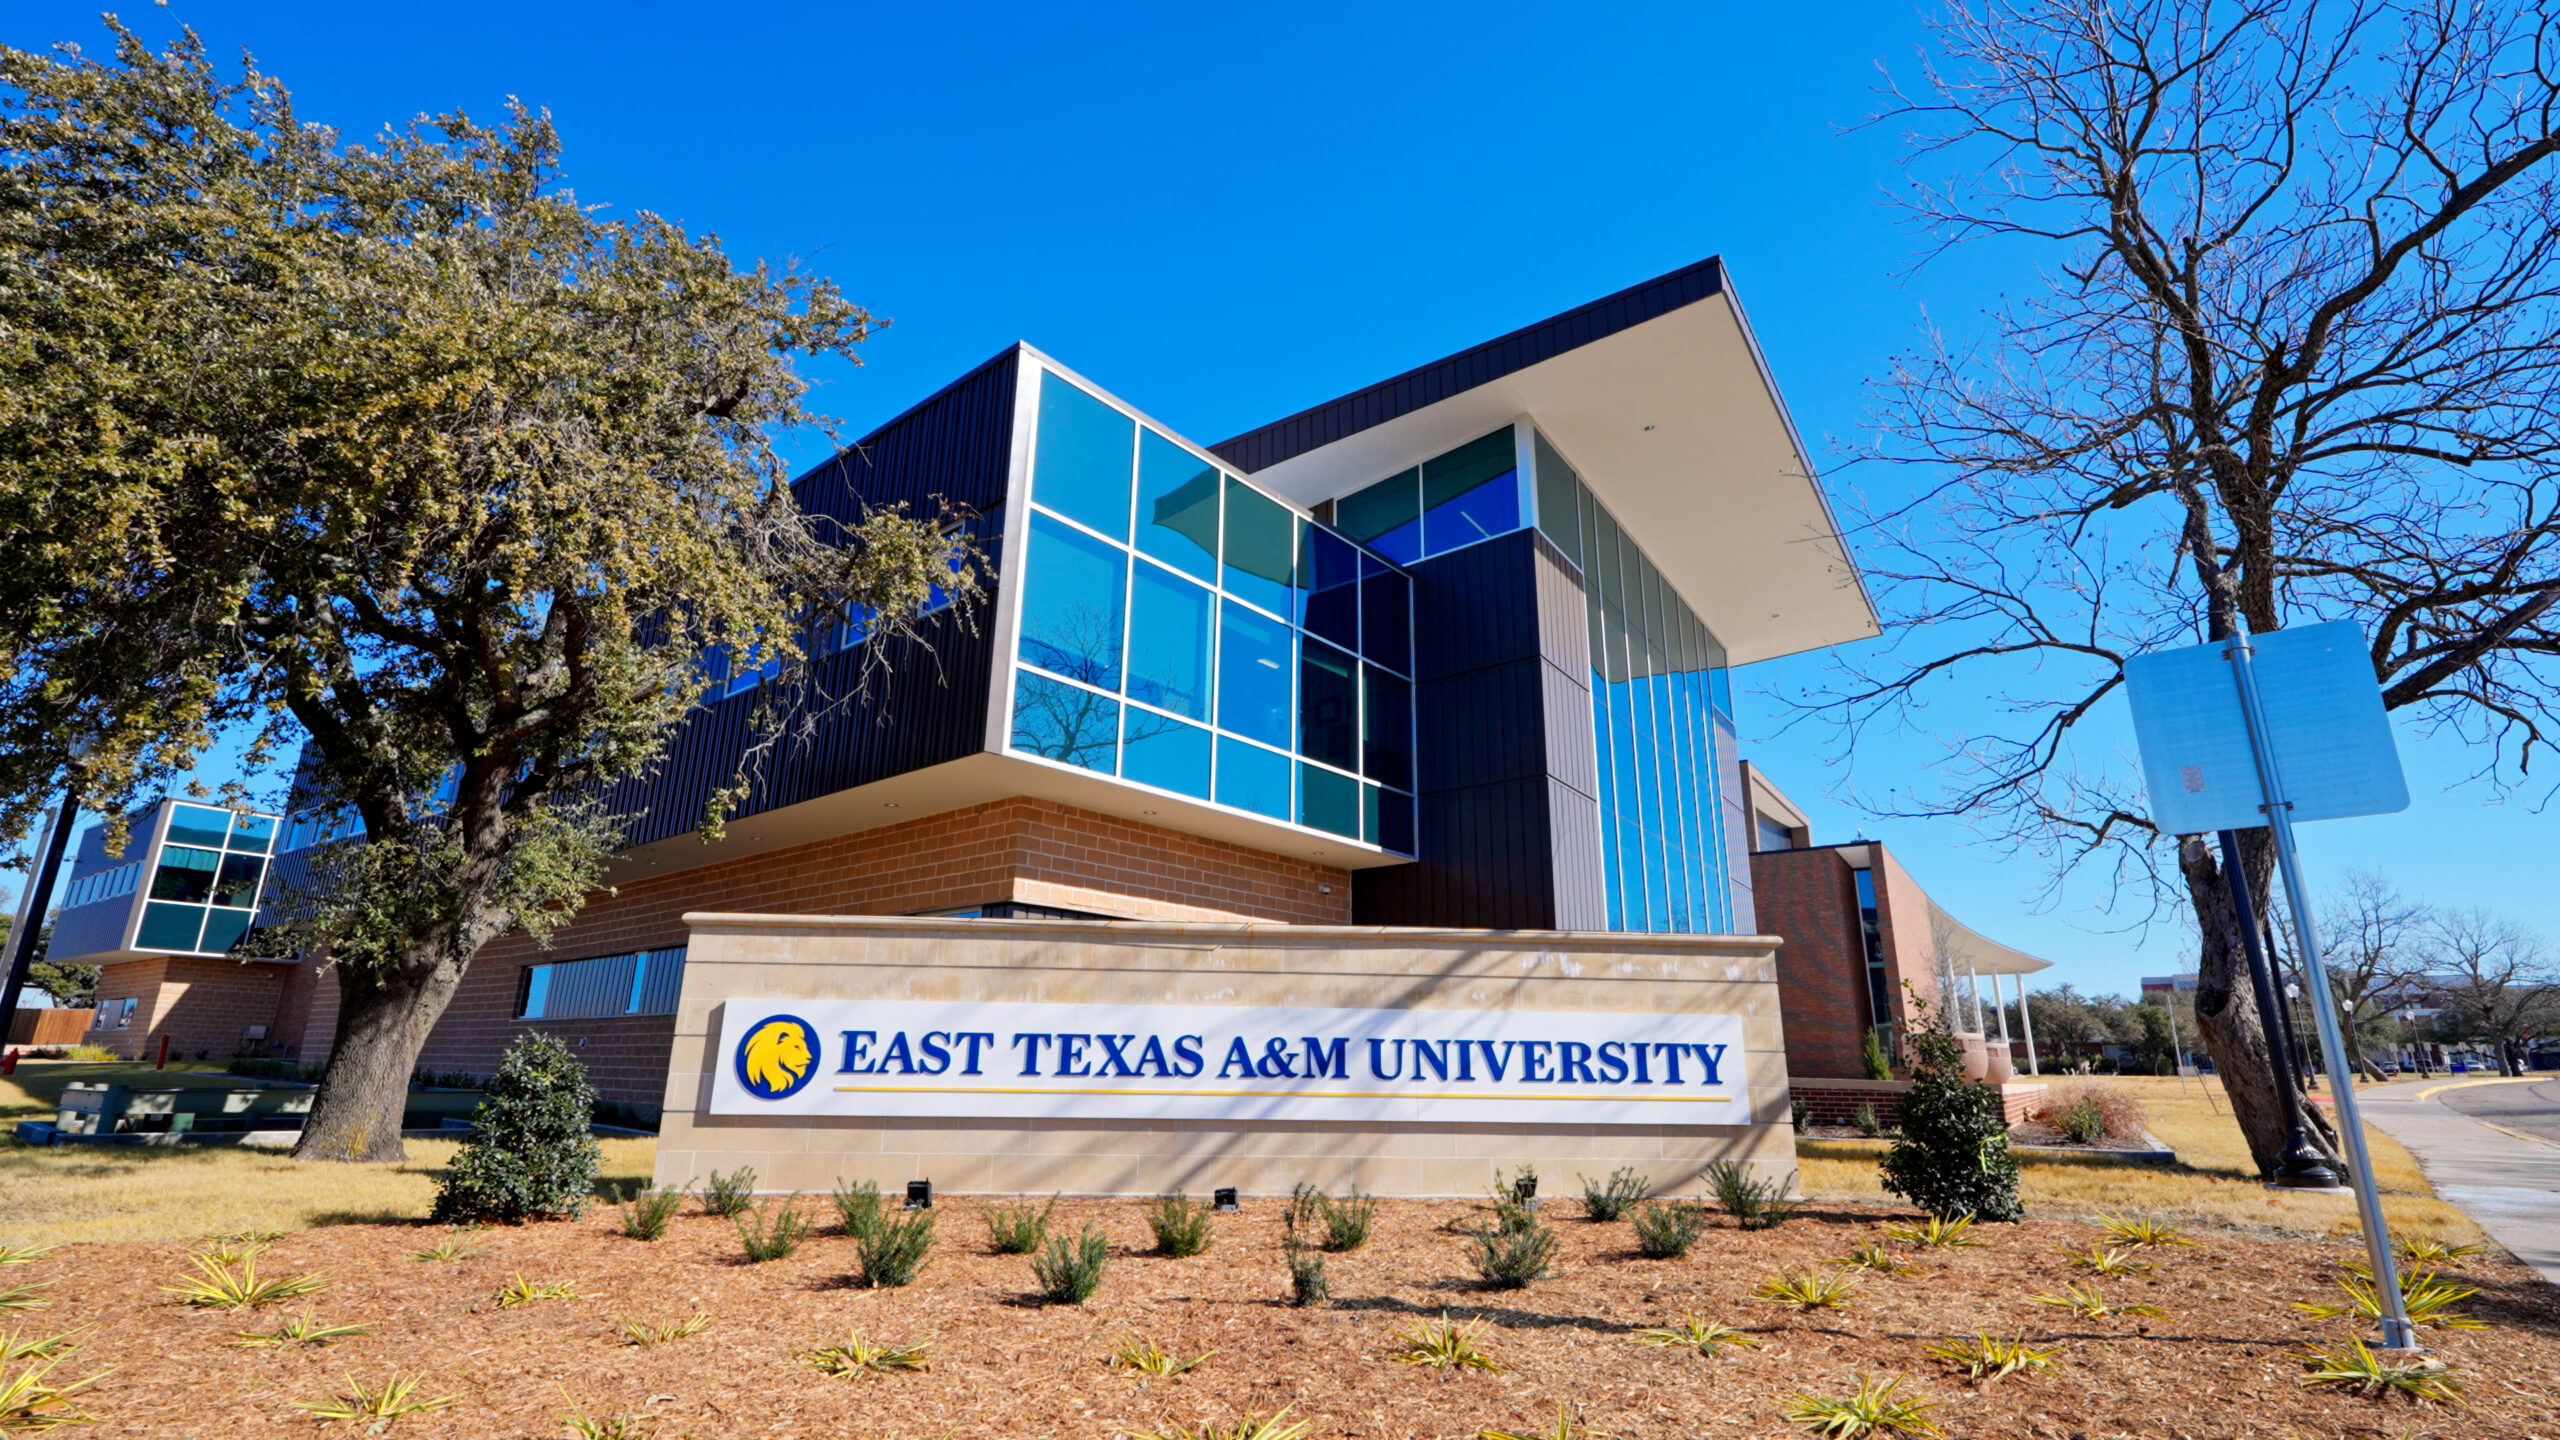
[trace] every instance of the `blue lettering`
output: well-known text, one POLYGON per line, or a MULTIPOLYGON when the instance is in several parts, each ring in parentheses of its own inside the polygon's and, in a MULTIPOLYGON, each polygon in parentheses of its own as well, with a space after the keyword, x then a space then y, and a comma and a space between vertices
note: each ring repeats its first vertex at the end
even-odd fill
POLYGON ((1499 1083, 1504 1080, 1509 1061, 1507 1051, 1519 1042, 1508 1041, 1500 1042, 1500 1049, 1495 1042, 1477 1040, 1476 1045, 1480 1047, 1485 1059, 1489 1078, 1492 1082, 1499 1083))
POLYGON ((1665 1084, 1681 1085, 1680 1063, 1682 1056, 1690 1047, 1682 1043, 1655 1042, 1651 1048, 1660 1052, 1664 1061, 1667 1078, 1665 1084))
POLYGON ((993 1043, 995 1036, 990 1032, 957 1032, 953 1037, 967 1048, 962 1073, 973 1077, 982 1073, 980 1066, 981 1046, 993 1043))
POLYGON ((839 1073, 874 1073, 874 1066, 865 1063, 867 1047, 876 1037, 876 1031, 842 1031, 844 1057, 839 1073))
POLYGON ((1087 1077, 1091 1072, 1085 1068, 1085 1049, 1092 1036, 1080 1033, 1062 1032, 1057 1035, 1058 1053, 1057 1075, 1063 1076, 1087 1077))
POLYGON ((892 1041, 884 1050, 876 1067, 878 1073, 888 1073, 892 1061, 897 1065, 899 1074, 910 1075, 916 1073, 916 1068, 906 1035, 901 1031, 894 1032, 892 1041))
POLYGON ((1634 1042, 1631 1047, 1634 1056, 1635 1084, 1653 1084, 1649 1073, 1647 1059, 1649 1048, 1647 1042, 1634 1042))
POLYGON ((1103 1076, 1134 1076, 1138 1073, 1131 1068, 1125 1053, 1125 1045, 1137 1038, 1133 1035, 1121 1035, 1103 1034, 1096 1037, 1104 1047, 1105 1053, 1102 1064, 1096 1073, 1103 1076))
POLYGON ((1174 1048, 1176 1067, 1174 1073, 1178 1078, 1190 1078, 1198 1076, 1205 1067, 1205 1058, 1201 1050, 1202 1037, 1195 1035, 1185 1035, 1177 1038, 1174 1048))
POLYGON ((1471 1064, 1472 1045, 1465 1039, 1452 1042, 1455 1047, 1458 1064, 1458 1074, 1456 1078, 1460 1082, 1471 1083, 1473 1079, 1471 1064))
POLYGON ((1230 1047, 1218 1073, 1218 1078, 1225 1079, 1233 1072, 1247 1079, 1255 1078, 1255 1070, 1253 1061, 1242 1037, 1231 1039, 1230 1047))
POLYGON ((1324 1077, 1347 1079, 1347 1039, 1336 1038, 1327 1046, 1317 1037, 1303 1037, 1302 1047, 1307 1076, 1311 1078, 1324 1077))
POLYGON ((1555 1047, 1553 1042, 1527 1041, 1521 1042, 1524 1083, 1548 1083, 1554 1078, 1545 1072, 1546 1051, 1555 1047))
POLYGON ((1438 1079, 1445 1082, 1449 1079, 1448 1041, 1424 1041, 1419 1039, 1411 1041, 1416 1081, 1422 1079, 1426 1065, 1435 1072, 1438 1079))
POLYGON ((951 1055, 947 1044, 948 1036, 946 1032, 932 1031, 924 1033, 920 1038, 919 1047, 924 1058, 920 1067, 921 1073, 936 1075, 944 1074, 950 1067, 951 1055))
POLYGON ((1266 1041, 1264 1052, 1256 1064, 1256 1073, 1263 1078, 1296 1078, 1298 1073, 1295 1067, 1296 1061, 1288 1052, 1285 1038, 1275 1037, 1266 1041))
POLYGON ((1626 1081, 1630 1068, 1623 1054, 1624 1042, 1604 1042, 1598 1048, 1597 1058, 1606 1083, 1617 1084, 1626 1081))
POLYGON ((1697 1057, 1705 1072, 1701 1083, 1708 1085, 1719 1085, 1720 1059, 1727 1047, 1723 1044, 1709 1045, 1701 1043, 1693 1043, 1688 1047, 1697 1057))
POLYGON ((1011 1044, 1027 1049, 1021 1074, 1027 1077, 1035 1077, 1041 1074, 1039 1067, 1042 1050, 1053 1039, 1050 1034, 1043 1032, 1019 1032, 1014 1035, 1011 1044))
POLYGON ((1401 1078, 1405 1041, 1401 1039, 1393 1040, 1395 1063, 1393 1070, 1386 1066, 1387 1045, 1391 1042, 1372 1037, 1367 1041, 1370 1072, 1375 1079, 1390 1080, 1401 1078))
POLYGON ((1171 1078, 1172 1072, 1167 1062, 1160 1038, 1151 1034, 1147 1038, 1142 1052, 1136 1063, 1136 1073, 1142 1075, 1150 1073, 1160 1078, 1171 1078), (1148 1069, 1149 1065, 1153 1067, 1152 1073, 1148 1069))
POLYGON ((1564 1083, 1598 1083, 1588 1063, 1592 1051, 1588 1044, 1567 1041, 1560 1044, 1558 1067, 1559 1071, 1558 1080, 1564 1083))

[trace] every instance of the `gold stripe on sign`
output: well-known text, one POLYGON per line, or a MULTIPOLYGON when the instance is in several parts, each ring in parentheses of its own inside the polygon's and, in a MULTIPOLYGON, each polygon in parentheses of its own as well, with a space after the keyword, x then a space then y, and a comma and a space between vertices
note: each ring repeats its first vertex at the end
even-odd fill
MULTIPOLYGON (((1274 1091, 1230 1090, 1050 1087, 926 1087, 837 1085, 836 1092, 980 1095, 1011 1094, 1068 1095, 1116 1095, 1276 1098, 1430 1098, 1464 1100, 1575 1100, 1590 1098, 1580 1094, 1495 1095, 1461 1092, 1394 1092, 1274 1091)), ((1726 1103, 1734 1098, 1728 1095, 1699 1096, 1610 1096, 1604 1098, 1635 1103, 1726 1103)))

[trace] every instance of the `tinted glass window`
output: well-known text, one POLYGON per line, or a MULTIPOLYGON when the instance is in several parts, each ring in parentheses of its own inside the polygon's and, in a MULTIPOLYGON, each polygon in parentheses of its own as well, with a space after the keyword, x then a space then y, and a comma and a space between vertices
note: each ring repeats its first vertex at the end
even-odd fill
POLYGON ((1513 431, 1506 427, 1432 460, 1421 466, 1425 553, 1436 554, 1519 528, 1520 518, 1513 431))
POLYGON ((1210 799, 1212 736, 1208 730, 1131 706, 1127 711, 1121 774, 1127 779, 1203 799, 1210 799))
POLYGON ((1361 831, 1360 783, 1353 778, 1307 764, 1301 764, 1299 777, 1301 789, 1299 823, 1353 838, 1359 838, 1361 831))
POLYGON ((1365 543, 1380 554, 1403 564, 1422 558, 1420 470, 1407 470, 1336 501, 1335 523, 1347 536, 1365 543))
POLYGON ((1042 372, 1032 498, 1040 504, 1122 541, 1128 540, 1136 422, 1058 376, 1042 372))
POLYGON ((275 835, 277 822, 275 817, 259 815, 236 815, 233 820, 230 833, 229 848, 263 853, 268 849, 275 835))
POLYGON ((1230 601, 1223 602, 1218 660, 1218 723, 1221 727, 1282 748, 1290 745, 1295 718, 1291 700, 1292 657, 1289 628, 1230 601))
POLYGON ((1138 549, 1209 581, 1216 578, 1221 473, 1188 451, 1152 430, 1141 430, 1136 541, 1138 549))
POLYGON ((1290 777, 1292 762, 1284 755, 1223 736, 1218 739, 1216 801, 1283 820, 1290 819, 1290 777))
POLYGON ((1224 589, 1281 616, 1296 619, 1300 613, 1295 602, 1295 517, 1286 507, 1231 478, 1226 487, 1224 589))
POLYGON ((1349 769, 1356 767, 1357 701, 1357 662, 1347 653, 1311 638, 1302 645, 1299 702, 1299 751, 1323 763, 1349 769))
POLYGON ((228 951, 245 934, 254 915, 252 910, 215 908, 209 911, 202 935, 196 948, 206 951, 219 952, 228 951))
POLYGON ((1121 706, 1115 699, 1027 672, 1018 672, 1011 745, 1017 750, 1107 773, 1113 772, 1121 706))
POLYGON ((1033 516, 1022 611, 1021 656, 1030 663, 1107 689, 1119 689, 1125 552, 1046 517, 1033 516))
POLYGON ((153 899, 201 903, 209 901, 223 857, 216 851, 170 845, 163 848, 151 893, 153 899))
POLYGON ((1580 517, 1579 478, 1554 450, 1543 434, 1532 430, 1532 440, 1539 527, 1567 558, 1578 566, 1583 563, 1580 517))
POLYGON ((1301 575, 1308 588, 1305 623, 1307 630, 1352 650, 1359 645, 1357 595, 1360 556, 1354 545, 1321 526, 1304 526, 1305 543, 1301 555, 1301 575))
POLYGON ((1410 616, 1410 579, 1404 575, 1377 565, 1361 582, 1362 626, 1362 650, 1366 657, 1400 672, 1411 673, 1410 616))
POLYGON ((189 805, 179 805, 174 808, 166 838, 169 843, 222 848, 229 833, 233 817, 229 811, 189 805))
POLYGON ((257 856, 235 853, 224 857, 212 894, 212 903, 223 906, 250 907, 255 905, 265 862, 257 856))
POLYGON ((1413 797, 1388 790, 1380 796, 1377 828, 1371 840, 1383 848, 1397 853, 1410 855, 1415 853, 1415 819, 1413 797))
POLYGON ((1140 562, 1135 567, 1130 630, 1128 696, 1200 721, 1209 719, 1212 618, 1212 592, 1150 563, 1140 562))
POLYGON ((146 904, 144 918, 137 932, 135 944, 140 949, 170 951, 195 951, 207 911, 201 906, 153 902, 146 904))
POLYGON ((1411 745, 1412 727, 1411 684, 1372 665, 1364 667, 1367 701, 1363 716, 1362 771, 1372 778, 1401 789, 1413 786, 1411 745))

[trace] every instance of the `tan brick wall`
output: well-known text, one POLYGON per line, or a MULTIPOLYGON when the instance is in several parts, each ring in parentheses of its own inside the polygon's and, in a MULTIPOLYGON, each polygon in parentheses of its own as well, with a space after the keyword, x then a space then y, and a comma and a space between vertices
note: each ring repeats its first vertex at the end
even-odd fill
POLYGON ((111 1003, 132 996, 140 1001, 127 1029, 94 1032, 82 1038, 132 1057, 154 1058, 163 1035, 169 1038, 171 1058, 227 1060, 240 1051, 243 1032, 251 1026, 267 1026, 272 1035, 294 967, 267 963, 248 964, 217 958, 158 957, 101 966, 97 1012, 105 1015, 111 1003))

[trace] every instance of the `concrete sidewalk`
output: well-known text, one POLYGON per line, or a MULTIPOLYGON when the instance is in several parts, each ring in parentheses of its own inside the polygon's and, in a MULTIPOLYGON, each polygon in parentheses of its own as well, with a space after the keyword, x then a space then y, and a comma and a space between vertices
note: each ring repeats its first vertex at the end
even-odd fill
POLYGON ((2556 1286, 2560 1286, 2560 1145, 2471 1117, 2446 1102, 2446 1092, 2488 1086, 2551 1087, 2550 1075, 2521 1078, 2442 1079, 2400 1082, 2356 1092, 2366 1121, 2409 1148, 2442 1198, 2464 1211, 2489 1235, 2556 1286))

